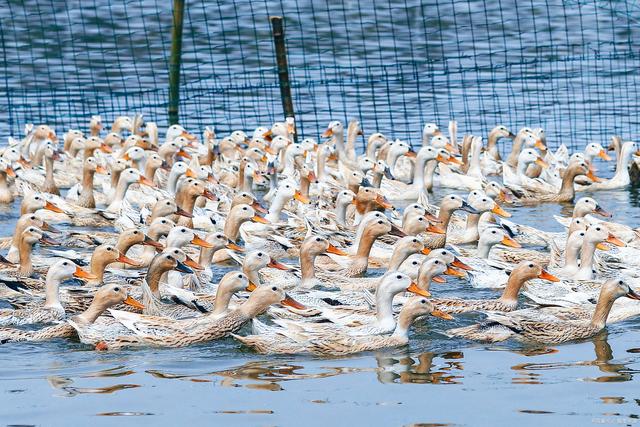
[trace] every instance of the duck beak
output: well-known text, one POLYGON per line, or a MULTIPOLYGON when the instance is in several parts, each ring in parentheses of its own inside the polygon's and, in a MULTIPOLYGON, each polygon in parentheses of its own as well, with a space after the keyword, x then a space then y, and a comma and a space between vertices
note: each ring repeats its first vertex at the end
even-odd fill
POLYGON ((405 156, 411 158, 415 158, 417 155, 418 154, 414 151, 410 149, 406 154, 405 152, 405 156))
POLYGON ((421 288, 414 282, 411 283, 411 284, 406 290, 415 294, 426 297, 430 297, 431 293, 427 290, 421 288))
POLYGON ((437 162, 440 162, 445 164, 449 164, 449 159, 444 157, 440 154, 437 154, 436 159, 437 162))
POLYGON ((442 220, 441 220, 437 217, 433 215, 428 212, 426 212, 424 216, 425 219, 430 222, 437 223, 442 223, 442 220))
POLYGON ((329 128, 325 130, 326 131, 322 133, 321 137, 323 138, 327 138, 332 136, 333 134, 333 132, 331 128, 329 128))
POLYGON ((213 201, 217 201, 218 200, 217 196, 213 194, 210 190, 206 189, 205 189, 202 195, 204 197, 209 200, 213 201))
POLYGON ((44 208, 44 209, 49 210, 53 212, 60 213, 64 213, 64 211, 60 208, 54 204, 48 201, 46 201, 44 208))
POLYGON ((268 213, 268 212, 258 201, 254 201, 251 205, 252 208, 256 211, 262 213, 268 213))
POLYGON ((101 174, 107 174, 108 172, 106 168, 100 165, 99 164, 96 168, 96 173, 101 174))
POLYGON ((509 203, 513 202, 513 197, 505 188, 501 189, 499 194, 498 196, 499 200, 503 201, 504 202, 509 203))
POLYGON ((628 293, 624 296, 628 296, 626 297, 636 300, 640 300, 640 294, 636 293, 633 289, 630 288, 628 293))
POLYGON ((176 210, 174 213, 179 216, 182 216, 188 218, 193 218, 193 214, 190 213, 186 211, 179 207, 178 206, 176 210))
POLYGON ((388 234, 396 236, 400 237, 404 237, 408 235, 402 230, 395 225, 393 224, 392 223, 391 230, 388 234))
POLYGON ((505 246, 511 247, 514 248, 521 248, 522 246, 516 241, 508 236, 504 236, 500 243, 505 246))
POLYGON ((188 132, 184 131, 180 135, 190 141, 195 141, 198 139, 193 135, 188 132))
POLYGON ((293 198, 304 204, 309 204, 310 202, 309 198, 305 196, 298 190, 296 190, 293 198))
POLYGON ((330 243, 326 251, 326 252, 334 254, 341 256, 345 256, 349 255, 347 253, 331 244, 330 243))
POLYGON ((431 253, 432 249, 426 247, 424 248, 419 252, 422 254, 427 255, 431 253))
POLYGON ((49 236, 47 234, 43 234, 39 241, 41 244, 50 245, 60 245, 60 242, 54 240, 49 236))
POLYGON ((126 161, 130 161, 131 159, 130 155, 127 153, 125 153, 121 158, 121 159, 126 161))
POLYGON ((434 276, 432 279, 433 282, 443 284, 441 283, 446 283, 446 279, 440 276, 434 276))
POLYGON ((502 217, 507 218, 511 217, 512 215, 506 211, 497 204, 494 204, 494 206, 491 212, 502 217))
POLYGON ((541 158, 539 157, 535 160, 535 164, 541 167, 542 168, 548 168, 548 163, 541 158))
POLYGON ((120 262, 129 265, 139 267, 140 265, 138 262, 132 259, 127 257, 126 255, 121 253, 117 259, 115 260, 118 262, 120 262))
POLYGON ((212 173, 209 173, 207 176, 207 182, 211 183, 212 184, 218 184, 219 182, 216 178, 212 173))
POLYGON ((100 150, 101 151, 105 153, 112 153, 113 151, 113 149, 108 145, 104 143, 102 143, 99 148, 100 150))
POLYGON ((125 304, 138 309, 143 310, 145 309, 144 305, 132 297, 131 296, 127 296, 127 298, 122 302, 125 304))
POLYGON ((447 268, 444 272, 445 275, 448 275, 456 277, 465 277, 465 273, 462 271, 460 271, 450 267, 447 267, 447 268))
POLYGON ((327 160, 332 161, 337 161, 338 159, 338 154, 336 152, 332 152, 327 158, 327 160))
POLYGON ((616 246, 620 247, 624 247, 627 245, 626 244, 612 234, 610 232, 606 240, 606 242, 613 244, 616 246))
POLYGON ((385 209, 391 209, 394 207, 393 206, 383 195, 379 194, 378 193, 375 200, 378 205, 385 209))
MULTIPOLYGON (((446 143, 444 147, 445 149, 446 150, 452 154, 459 154, 459 149, 450 143, 446 143)), ((449 158, 449 161, 451 161, 451 158, 449 158)))
POLYGON ((430 224, 426 227, 426 231, 432 233, 443 235, 446 234, 446 230, 439 226, 431 224, 430 224))
POLYGON ((269 146, 265 146, 264 151, 269 154, 274 155, 278 154, 277 153, 273 148, 269 146))
POLYGON ((291 307, 296 309, 303 310, 307 308, 306 306, 293 299, 293 298, 286 294, 285 293, 285 298, 280 302, 282 305, 291 307))
POLYGON ((466 271, 473 271, 474 269, 466 264, 464 263, 456 257, 455 257, 453 263, 452 261, 451 266, 453 266, 457 268, 459 268, 466 271))
POLYGON ((254 222, 265 224, 270 224, 270 222, 266 219, 263 217, 256 215, 255 215, 250 219, 254 222))
POLYGON ((12 177, 16 177, 16 174, 14 170, 9 166, 7 166, 5 170, 5 172, 8 176, 12 177))
POLYGON ((260 159, 260 162, 264 163, 268 162, 268 156, 267 158, 266 154, 263 154, 260 159))
POLYGON ((450 156, 448 160, 448 163, 460 166, 463 165, 463 162, 459 159, 453 156, 450 156))
POLYGON ((88 272, 77 266, 75 271, 73 274, 74 277, 86 279, 90 280, 94 280, 97 279, 97 276, 88 272))
POLYGON ((213 246, 214 245, 204 240, 198 236, 196 235, 191 241, 192 244, 205 248, 212 248, 213 246))
POLYGON ((610 247, 605 244, 601 242, 599 243, 597 243, 595 247, 600 250, 605 251, 611 250, 610 249, 610 247))
POLYGON ((184 262, 185 265, 192 268, 192 269, 199 270, 204 270, 204 267, 191 258, 187 256, 184 262))
POLYGON ((187 159, 191 159, 192 157, 191 155, 187 153, 184 149, 180 149, 176 154, 176 156, 182 157, 187 159))
POLYGON ((547 149, 546 145, 542 142, 543 141, 539 139, 535 142, 534 147, 542 151, 546 151, 547 149))
POLYGON ((187 168, 186 172, 185 173, 186 176, 189 177, 193 178, 197 178, 197 176, 196 174, 191 168, 187 168))
POLYGON ((309 171, 308 176, 307 174, 307 179, 312 183, 317 183, 317 177, 314 171, 309 171))
POLYGON ((151 239, 149 236, 145 235, 143 242, 143 245, 153 246, 154 247, 162 250, 164 247, 161 243, 156 241, 156 240, 151 239))
POLYGON ((602 179, 601 179, 595 175, 591 169, 587 172, 586 176, 592 181, 597 183, 598 182, 602 182, 602 179))
POLYGON ((593 212, 601 216, 609 218, 612 217, 612 214, 608 212, 598 205, 597 205, 593 212))
POLYGON ((463 200, 462 202, 462 206, 459 209, 472 214, 478 214, 481 213, 474 208, 467 202, 463 200))
POLYGON ((537 276, 540 279, 547 280, 553 282, 558 282, 561 280, 560 279, 543 269, 541 273, 537 276))
POLYGON ((607 152, 603 149, 601 149, 598 154, 599 155, 597 156, 606 161, 609 161, 613 159, 607 154, 607 152))
POLYGON ((178 261, 175 267, 174 268, 176 271, 188 274, 190 274, 194 273, 194 271, 186 265, 183 263, 178 261))
POLYGON ((26 160, 25 158, 21 156, 19 160, 17 162, 25 168, 28 169, 32 168, 30 161, 26 160))
POLYGON ((280 270, 288 271, 289 269, 287 266, 277 261, 272 259, 267 265, 267 267, 274 268, 280 270))
POLYGON ((446 320, 452 320, 455 318, 449 314, 437 309, 431 312, 431 316, 446 320))
POLYGON ((263 133, 262 137, 268 140, 269 140, 273 139, 271 138, 273 134, 272 130, 269 130, 264 133, 263 133))
POLYGON ((243 248, 238 245, 234 243, 231 242, 226 245, 225 244, 225 248, 231 250, 239 252, 244 252, 244 248, 243 248))
POLYGON ((248 292, 253 292, 257 287, 253 282, 249 282, 246 288, 244 289, 248 292))
POLYGON ((139 180, 138 178, 138 183, 144 185, 151 187, 155 187, 154 183, 143 175, 140 175, 139 180))

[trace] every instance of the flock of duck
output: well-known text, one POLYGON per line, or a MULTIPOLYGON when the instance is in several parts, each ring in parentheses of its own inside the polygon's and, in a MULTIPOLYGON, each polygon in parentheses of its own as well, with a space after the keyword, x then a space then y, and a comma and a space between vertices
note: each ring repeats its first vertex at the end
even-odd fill
POLYGON ((640 295, 632 289, 640 259, 640 235, 636 229, 611 221, 611 215, 592 197, 576 198, 576 192, 613 189, 628 186, 638 153, 635 143, 613 138, 608 150, 595 142, 571 156, 565 146, 548 151, 543 129, 522 128, 516 135, 504 126, 495 126, 486 138, 469 134, 458 140, 456 122, 450 122, 447 136, 434 124, 425 125, 419 150, 375 132, 367 137, 365 154, 356 155, 357 139, 364 134, 358 122, 331 122, 319 141, 308 137, 297 144, 292 120, 255 129, 251 137, 239 130, 220 139, 207 127, 200 138, 179 125, 170 126, 161 142, 157 125, 138 116, 116 118, 107 133, 99 116, 92 116, 87 132, 70 129, 59 139, 52 127, 27 125, 23 138, 11 139, 0 155, 0 202, 8 204, 20 197, 20 214, 12 236, 0 239, 0 299, 6 308, 0 309, 0 343, 68 338, 104 351, 143 346, 178 347, 231 337, 261 353, 340 355, 408 344, 412 323, 429 321, 429 326, 450 337, 491 343, 513 338, 540 343, 558 343, 591 337, 612 323, 640 314, 640 295), (508 220, 510 207, 541 203, 573 203, 573 216, 555 218, 567 231, 552 233, 508 220), (597 177, 593 159, 609 161, 612 150, 617 160, 615 176, 605 181, 597 177), (464 281, 465 298, 445 298, 448 277, 464 281), (469 192, 466 198, 450 193, 433 205, 428 198, 434 187, 469 192), (481 311, 485 316, 470 316, 466 326, 448 329, 444 321, 481 311), (495 288, 496 299, 469 299, 480 288, 495 288), (497 145, 510 141, 510 155, 503 160, 497 145))

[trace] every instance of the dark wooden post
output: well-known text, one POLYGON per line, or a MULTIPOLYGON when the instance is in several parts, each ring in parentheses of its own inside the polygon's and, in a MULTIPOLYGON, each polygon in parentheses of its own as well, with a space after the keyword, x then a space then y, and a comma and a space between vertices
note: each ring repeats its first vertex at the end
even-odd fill
MULTIPOLYGON (((283 23, 283 17, 279 16, 271 16, 270 19, 272 27, 272 32, 274 40, 280 90, 283 109, 286 118, 287 117, 295 118, 291 93, 291 88, 289 78, 287 56, 285 42, 283 23)), ((297 129, 294 133, 294 142, 297 142, 297 129)))
POLYGON ((173 0, 173 16, 172 35, 171 52, 169 62, 169 103, 168 107, 169 125, 177 124, 179 120, 179 104, 181 53, 182 41, 183 20, 185 0, 173 0))

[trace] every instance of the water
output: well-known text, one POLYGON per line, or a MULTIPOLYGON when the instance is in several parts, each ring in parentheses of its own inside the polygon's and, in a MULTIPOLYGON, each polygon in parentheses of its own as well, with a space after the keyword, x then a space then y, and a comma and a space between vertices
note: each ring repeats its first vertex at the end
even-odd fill
MULTIPOLYGON (((640 421, 637 375, 640 368, 640 320, 631 320, 609 326, 608 331, 586 342, 547 347, 510 342, 491 345, 448 339, 439 333, 447 328, 464 325, 482 318, 479 314, 459 315, 452 323, 433 318, 416 324, 409 347, 342 358, 321 358, 306 356, 261 356, 229 339, 183 349, 143 349, 101 354, 78 343, 61 340, 45 343, 0 345, 0 392, 3 402, 0 408, 0 420, 7 425, 110 425, 115 417, 126 424, 145 425, 215 422, 224 425, 325 425, 329 422, 377 425, 490 425, 501 424, 538 425, 542 423, 572 425, 602 424, 633 425, 640 421)), ((637 224, 639 217, 637 189, 626 189, 592 195, 622 223, 637 224)), ((570 208, 551 204, 523 209, 512 209, 513 220, 548 230, 561 229, 550 215, 570 213, 570 208)), ((436 294, 470 298, 490 298, 495 291, 470 289, 464 282, 449 281, 434 288, 436 294)), ((17 205, 0 208, 3 235, 10 233, 16 218, 17 205)), ((609 167, 599 162, 600 175, 610 175, 609 167)), ((446 192, 437 192, 431 200, 438 201, 446 192)))

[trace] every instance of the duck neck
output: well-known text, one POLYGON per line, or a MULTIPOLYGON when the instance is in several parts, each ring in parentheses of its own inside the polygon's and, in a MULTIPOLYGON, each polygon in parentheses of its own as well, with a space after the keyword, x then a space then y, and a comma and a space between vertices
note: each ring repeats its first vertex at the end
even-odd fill
POLYGON ((148 161, 145 166, 145 169, 144 174, 149 180, 153 181, 155 176, 156 170, 160 167, 151 161, 148 161))
POLYGON ((220 315, 224 313, 228 310, 230 301, 233 295, 233 292, 225 286, 219 286, 217 291, 215 300, 214 304, 214 308, 210 315, 216 316, 220 315))
POLYGON ((327 179, 326 163, 327 159, 325 154, 319 154, 317 157, 316 168, 317 179, 319 182, 323 182, 327 179))
POLYGON ((446 234, 446 231, 450 222, 453 213, 453 209, 447 209, 441 208, 439 211, 438 218, 442 225, 446 234))
POLYGON ((159 288, 161 280, 163 276, 169 269, 160 268, 153 265, 153 262, 149 269, 145 278, 145 281, 154 298, 160 299, 161 297, 159 288))
POLYGON ((310 180, 305 176, 301 176, 300 181, 300 192, 303 196, 309 198, 310 180))
POLYGON ((523 161, 519 161, 517 166, 516 171, 517 175, 521 177, 526 176, 526 172, 528 167, 530 163, 525 162, 523 161))
POLYGON ((478 227, 479 221, 482 214, 468 214, 467 217, 465 233, 464 232, 467 242, 476 241, 480 238, 478 227))
POLYGON ((261 286, 261 282, 259 274, 257 269, 251 268, 247 265, 243 264, 242 269, 244 274, 246 274, 249 281, 253 283, 257 286, 261 286))
POLYGON ((199 253, 198 263, 205 267, 211 264, 213 256, 217 251, 225 248, 225 245, 217 245, 211 248, 206 248, 202 247, 199 253))
POLYGON ((33 273, 32 254, 33 246, 26 242, 22 241, 19 248, 19 259, 20 265, 18 270, 20 275, 26 277, 30 277, 33 273))
POLYGON ((359 242, 358 249, 356 254, 356 258, 361 258, 368 259, 373 245, 375 241, 378 236, 370 230, 365 230, 362 234, 359 242))
POLYGON ((585 238, 582 245, 581 249, 580 260, 580 270, 588 272, 590 275, 593 268, 593 261, 595 250, 596 243, 591 242, 586 238, 585 238))
POLYGON ((393 271, 398 270, 400 266, 411 254, 408 250, 398 245, 397 244, 393 251, 389 264, 388 270, 393 271))
POLYGON ((55 185, 54 178, 54 162, 53 158, 47 157, 45 157, 45 187, 55 185))
POLYGON ((90 282, 94 283, 103 283, 105 270, 109 262, 102 259, 94 254, 91 259, 90 264, 91 273, 97 277, 90 282))
POLYGON ((565 268, 567 267, 578 268, 578 260, 581 246, 576 245, 571 242, 567 242, 565 250, 565 268))
POLYGON ((518 275, 512 273, 509 277, 505 288, 499 300, 506 303, 517 303, 518 295, 522 287, 526 281, 518 275))
POLYGON ((615 175, 611 179, 617 181, 621 181, 627 185, 630 181, 629 169, 627 166, 631 160, 632 152, 630 148, 623 146, 621 150, 619 159, 616 165, 615 175))
POLYGON ((499 137, 497 132, 493 131, 489 133, 487 143, 487 150, 491 157, 495 160, 500 160, 500 156, 497 145, 499 137))
POLYGON ((428 159, 422 156, 418 155, 415 162, 414 171, 413 181, 412 186, 417 190, 423 190, 425 183, 425 169, 428 159))
POLYGON ((402 310, 398 316, 397 324, 392 335, 395 338, 401 340, 401 342, 408 343, 409 339, 408 335, 409 329, 413 320, 412 316, 406 310, 402 310))
POLYGON ((224 231, 225 236, 232 242, 237 242, 239 236, 240 226, 246 221, 242 221, 234 215, 228 215, 226 222, 225 220, 224 231))
POLYGON ((121 174, 121 172, 123 171, 119 170, 112 169, 111 174, 111 187, 113 188, 117 188, 121 174))
POLYGON ((605 327, 607 319, 614 303, 615 299, 608 297, 601 292, 600 296, 599 298, 593 315, 590 324, 594 327, 601 329, 605 327))
POLYGON ((107 307, 100 301, 94 297, 94 298, 89 307, 85 311, 78 315, 74 317, 75 321, 83 325, 88 325, 93 324, 98 317, 105 311, 107 307))
POLYGON ((122 202, 124 199, 127 191, 131 183, 123 179, 120 179, 116 188, 116 191, 115 196, 113 202, 122 202))
POLYGON ((309 251, 305 251, 300 253, 300 262, 302 278, 302 281, 313 279, 315 278, 315 272, 314 265, 317 255, 309 251))
POLYGON ((567 170, 562 180, 561 188, 558 194, 569 196, 573 199, 574 196, 575 198, 574 180, 577 173, 575 170, 567 170))
POLYGON ((477 253, 477 257, 481 258, 482 259, 488 259, 490 251, 493 246, 493 244, 491 244, 485 240, 481 238, 478 242, 477 253))
POLYGON ((272 222, 278 222, 280 218, 281 213, 286 203, 290 200, 277 193, 270 207, 267 216, 266 214, 266 219, 272 222))
POLYGON ((438 164, 437 160, 432 159, 426 163, 426 167, 424 179, 424 185, 427 191, 431 192, 433 188, 433 184, 434 180, 433 178, 438 164))
POLYGON ((395 320, 393 314, 393 299, 394 295, 386 290, 382 289, 379 287, 376 292, 376 315, 377 321, 379 325, 386 325, 390 324, 391 328, 395 324, 395 320))
POLYGON ((46 291, 44 308, 62 308, 59 298, 59 280, 47 276, 45 283, 45 290, 46 291))
POLYGON ((507 159, 507 164, 513 168, 517 166, 518 161, 518 157, 521 151, 523 143, 523 137, 519 134, 513 141, 512 149, 507 159))
POLYGON ((346 215, 347 207, 348 207, 350 203, 337 203, 335 209, 336 219, 339 224, 345 226, 346 224, 346 215))

